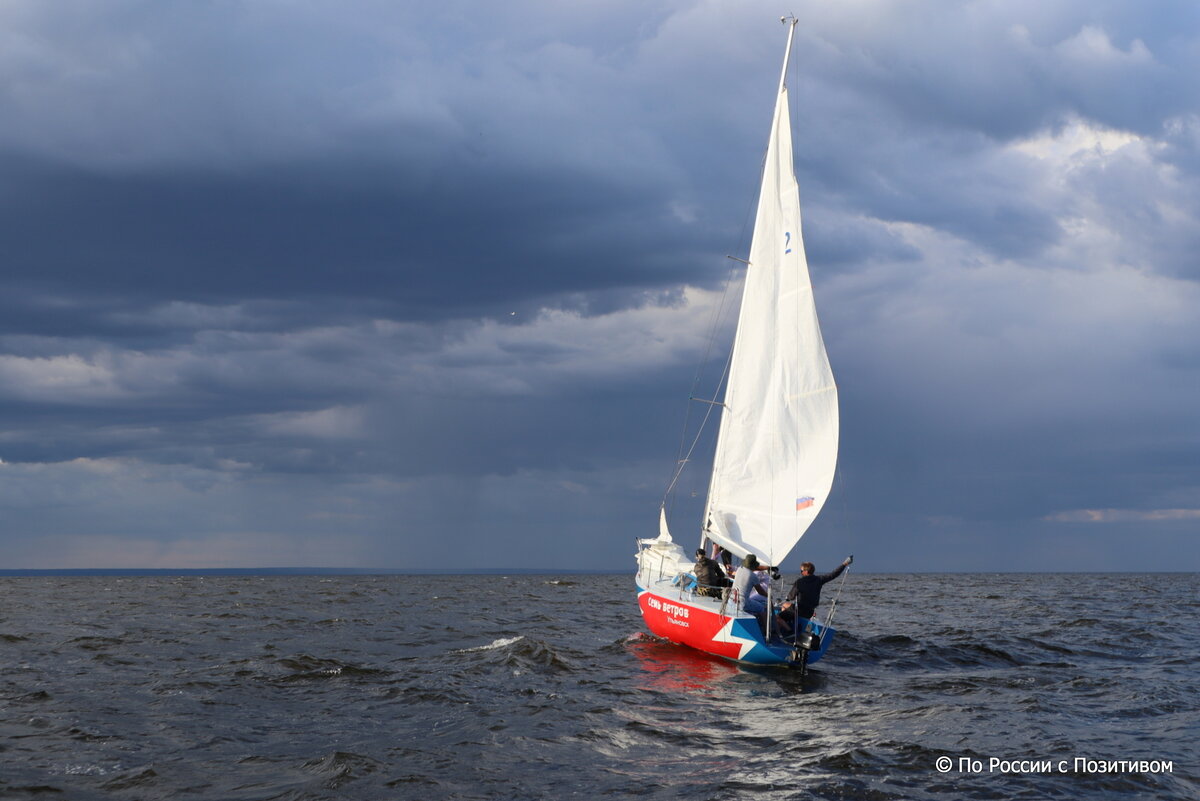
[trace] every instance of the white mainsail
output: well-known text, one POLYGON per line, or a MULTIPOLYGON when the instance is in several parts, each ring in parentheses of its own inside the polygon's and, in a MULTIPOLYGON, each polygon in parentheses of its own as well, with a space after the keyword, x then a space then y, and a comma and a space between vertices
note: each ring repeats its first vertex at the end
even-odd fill
POLYGON ((802 237, 798 186, 794 174, 787 87, 781 79, 764 171, 741 308, 725 396, 706 517, 706 536, 740 557, 751 552, 767 564, 778 565, 794 547, 824 505, 833 482, 838 448, 839 420, 836 387, 819 328, 802 237))

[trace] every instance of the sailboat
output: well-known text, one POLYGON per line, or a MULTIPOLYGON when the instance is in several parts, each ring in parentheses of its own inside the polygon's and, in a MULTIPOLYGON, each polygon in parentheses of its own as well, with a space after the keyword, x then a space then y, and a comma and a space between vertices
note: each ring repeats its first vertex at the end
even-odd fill
MULTIPOLYGON (((720 412, 720 423, 700 541, 743 560, 752 554, 761 565, 777 566, 787 557, 823 507, 833 484, 838 447, 839 421, 837 390, 819 327, 801 232, 799 193, 793 166, 790 114, 786 78, 797 19, 785 18, 789 31, 766 156, 739 317, 720 412)), ((640 608, 647 627, 657 636, 713 654, 746 663, 805 667, 824 656, 835 633, 828 621, 801 621, 789 637, 780 638, 769 613, 765 630, 732 589, 699 587, 693 572, 693 558, 671 537, 663 501, 657 538, 638 540, 636 583, 640 608)))

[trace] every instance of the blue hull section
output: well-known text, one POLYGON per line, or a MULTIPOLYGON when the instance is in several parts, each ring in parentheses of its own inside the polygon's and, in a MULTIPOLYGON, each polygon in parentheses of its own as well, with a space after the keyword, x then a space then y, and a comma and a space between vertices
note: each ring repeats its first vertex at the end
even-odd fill
POLYGON ((764 640, 758 621, 753 615, 739 611, 727 611, 723 602, 698 595, 669 581, 660 582, 663 586, 652 589, 643 586, 639 580, 639 605, 648 627, 656 634, 674 642, 741 663, 768 666, 800 666, 817 662, 829 648, 835 635, 835 630, 816 621, 807 621, 807 627, 819 645, 806 653, 788 640, 775 638, 768 642, 764 640))
MULTIPOLYGON (((776 640, 769 643, 763 641, 757 621, 753 617, 735 621, 735 626, 744 637, 756 639, 757 644, 738 661, 763 665, 799 665, 799 660, 795 658, 795 651, 789 642, 776 640)), ((811 629, 820 639, 820 648, 809 651, 807 662, 810 665, 818 661, 830 647, 836 633, 835 628, 825 626, 812 620, 809 625, 811 629)))

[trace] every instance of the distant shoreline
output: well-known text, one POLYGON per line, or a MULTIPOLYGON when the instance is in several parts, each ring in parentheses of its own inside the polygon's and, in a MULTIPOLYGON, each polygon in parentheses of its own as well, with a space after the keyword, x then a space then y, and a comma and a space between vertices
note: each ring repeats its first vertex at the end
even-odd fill
MULTIPOLYGON (((288 567, 264 567, 259 568, 105 568, 49 569, 0 569, 0 578, 17 577, 159 577, 181 576, 239 577, 300 576, 398 576, 445 575, 529 575, 533 576, 578 575, 626 575, 632 571, 615 569, 605 570, 527 568, 482 568, 478 569, 448 568, 437 569, 288 567)), ((1198 571, 1083 571, 1062 570, 1058 571, 927 571, 919 573, 859 571, 859 575, 1017 575, 1021 574, 1116 575, 1166 574, 1193 574, 1198 571)))
POLYGON ((442 569, 327 568, 317 567, 265 567, 259 568, 92 568, 66 569, 0 569, 0 577, 57 576, 304 576, 356 576, 425 575, 560 575, 619 574, 626 571, 612 570, 585 570, 567 569, 561 570, 521 568, 501 569, 492 568, 476 569, 448 568, 442 569))

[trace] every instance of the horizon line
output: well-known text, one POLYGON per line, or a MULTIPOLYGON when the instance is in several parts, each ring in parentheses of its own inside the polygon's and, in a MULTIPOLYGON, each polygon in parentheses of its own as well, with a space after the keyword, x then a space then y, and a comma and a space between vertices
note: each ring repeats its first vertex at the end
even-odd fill
MULTIPOLYGON (((410 568, 317 567, 209 567, 205 568, 0 568, 0 577, 75 576, 303 576, 334 575, 357 576, 441 575, 619 575, 631 572, 625 569, 537 568, 410 568)), ((1200 572, 1195 570, 1000 570, 856 571, 860 575, 962 575, 1078 574, 1111 575, 1130 574, 1192 574, 1200 572)))

